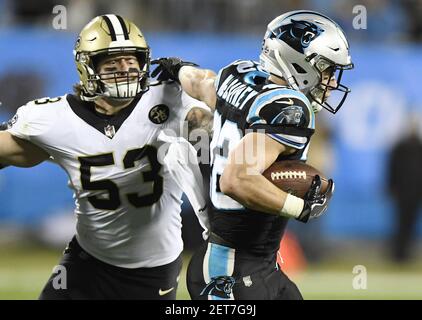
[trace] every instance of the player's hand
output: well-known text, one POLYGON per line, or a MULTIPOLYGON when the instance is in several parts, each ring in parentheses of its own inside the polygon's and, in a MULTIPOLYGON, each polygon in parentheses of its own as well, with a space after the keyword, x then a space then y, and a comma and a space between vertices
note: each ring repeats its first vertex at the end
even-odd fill
POLYGON ((329 179, 328 184, 327 190, 323 193, 321 193, 321 179, 317 174, 313 180, 310 188, 304 197, 304 207, 302 212, 298 218, 295 219, 305 223, 310 219, 316 218, 322 215, 326 211, 329 202, 333 194, 334 190, 334 183, 332 179, 329 179))
POLYGON ((170 57, 166 58, 160 58, 152 61, 151 64, 159 64, 152 72, 150 77, 155 78, 157 75, 157 80, 160 81, 174 80, 180 83, 179 79, 178 74, 182 66, 199 66, 196 64, 191 62, 183 61, 179 58, 175 57, 170 57))
POLYGON ((8 122, 4 122, 0 123, 0 131, 4 131, 8 129, 8 122))

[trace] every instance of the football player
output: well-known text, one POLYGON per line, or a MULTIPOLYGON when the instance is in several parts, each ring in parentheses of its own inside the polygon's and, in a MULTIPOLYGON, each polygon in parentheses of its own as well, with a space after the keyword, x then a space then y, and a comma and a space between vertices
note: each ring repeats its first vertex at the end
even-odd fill
POLYGON ((325 193, 320 192, 321 180, 317 175, 304 199, 283 192, 260 174, 275 161, 288 160, 301 160, 306 161, 310 140, 315 128, 315 114, 324 108, 333 113, 338 111, 350 90, 340 83, 343 71, 353 67, 345 34, 333 20, 317 12, 305 11, 292 11, 275 18, 268 26, 264 39, 259 63, 247 60, 237 60, 221 70, 216 78, 207 75, 206 71, 190 66, 183 66, 179 73, 171 72, 170 63, 162 64, 174 78, 179 78, 183 89, 192 96, 203 100, 211 107, 216 109, 214 116, 213 137, 210 148, 211 154, 211 177, 210 194, 213 210, 210 220, 211 230, 208 242, 193 256, 188 269, 188 289, 192 299, 303 299, 296 286, 280 269, 276 262, 279 245, 289 218, 305 222, 324 213, 334 190, 334 184, 331 179, 325 193), (330 104, 326 99, 339 91, 340 95, 337 105, 330 104))
MULTIPOLYGON (((193 121, 192 128, 202 126, 200 119, 208 119, 211 115, 204 103, 192 98, 182 91, 179 83, 173 81, 149 83, 150 50, 142 33, 135 24, 117 15, 110 14, 96 17, 83 28, 75 44, 74 55, 80 82, 76 87, 77 93, 32 101, 21 107, 7 125, 7 130, 0 132, 0 164, 24 167, 31 167, 50 159, 62 167, 69 177, 69 185, 74 191, 77 232, 65 250, 60 264, 66 271, 65 282, 57 280, 61 272, 53 273, 41 293, 40 299, 175 299, 182 262, 181 212, 182 182, 172 174, 188 154, 183 152, 194 148, 181 138, 184 120, 193 121)), ((188 163, 180 169, 187 170, 198 165, 188 163)), ((191 189, 202 190, 203 185, 199 183, 191 189)), ((179 61, 174 68, 187 64, 179 61)))

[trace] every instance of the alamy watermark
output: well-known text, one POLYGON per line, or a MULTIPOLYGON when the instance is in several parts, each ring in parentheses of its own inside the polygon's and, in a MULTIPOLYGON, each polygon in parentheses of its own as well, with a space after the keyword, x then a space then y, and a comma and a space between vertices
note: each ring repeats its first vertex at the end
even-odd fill
POLYGON ((67 289, 67 272, 66 268, 62 265, 56 265, 53 269, 53 274, 58 274, 54 276, 52 284, 53 288, 57 290, 63 290, 67 289))
POLYGON ((57 5, 53 7, 52 12, 55 15, 52 21, 52 27, 57 30, 66 30, 67 28, 67 10, 65 6, 63 5, 57 5))
POLYGON ((367 10, 365 6, 363 5, 355 5, 353 8, 353 14, 355 15, 352 22, 353 28, 356 30, 362 30, 360 29, 366 30, 367 28, 367 10))
POLYGON ((216 158, 225 158, 227 162, 230 156, 230 162, 236 164, 245 164, 251 167, 246 174, 253 175, 261 174, 252 168, 257 167, 263 167, 265 161, 266 147, 266 135, 265 130, 261 129, 255 130, 247 129, 243 132, 239 129, 234 129, 226 139, 232 138, 237 135, 238 139, 218 141, 210 141, 210 135, 208 131, 200 128, 188 131, 188 121, 185 121, 179 130, 163 129, 161 134, 158 137, 158 141, 162 142, 159 146, 157 152, 157 159, 160 164, 165 164, 170 146, 177 144, 180 146, 177 153, 178 157, 177 161, 182 164, 194 164, 198 162, 204 164, 212 164, 216 158), (183 145, 183 141, 192 143, 193 149, 183 145), (254 132, 257 133, 251 138, 244 137, 254 132), (236 147, 229 148, 232 142, 236 142, 236 147))
POLYGON ((358 290, 365 290, 368 288, 367 279, 367 270, 365 266, 361 265, 355 265, 353 268, 352 272, 355 276, 353 277, 352 284, 353 289, 358 290))

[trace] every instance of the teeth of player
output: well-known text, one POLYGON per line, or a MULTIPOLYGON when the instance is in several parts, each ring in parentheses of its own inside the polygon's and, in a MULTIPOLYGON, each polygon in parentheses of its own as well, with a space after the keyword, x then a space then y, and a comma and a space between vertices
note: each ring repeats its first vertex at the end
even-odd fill
POLYGON ((302 179, 306 180, 306 171, 280 171, 278 172, 272 172, 271 174, 271 178, 272 180, 291 179, 302 179))

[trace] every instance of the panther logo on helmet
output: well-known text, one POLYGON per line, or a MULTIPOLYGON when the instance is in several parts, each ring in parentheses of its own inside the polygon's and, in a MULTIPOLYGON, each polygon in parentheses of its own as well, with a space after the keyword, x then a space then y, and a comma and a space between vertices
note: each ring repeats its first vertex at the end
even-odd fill
POLYGON ((315 11, 298 10, 285 13, 272 20, 268 25, 263 41, 260 58, 261 68, 268 73, 285 80, 292 89, 300 91, 308 97, 314 112, 318 112, 323 108, 335 114, 343 104, 350 91, 348 87, 341 83, 343 71, 352 69, 354 66, 351 59, 348 42, 345 33, 337 23, 328 17, 315 11), (338 95, 330 95, 332 91, 337 91, 338 95), (323 82, 323 79, 330 79, 330 83, 323 82), (330 102, 327 101, 330 96, 330 102))
POLYGON ((307 21, 291 19, 291 23, 286 25, 280 26, 277 30, 273 31, 273 36, 285 42, 297 51, 304 54, 304 49, 308 47, 312 41, 320 35, 324 30, 315 24, 307 21))

